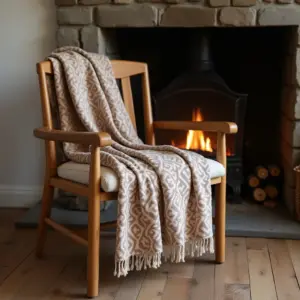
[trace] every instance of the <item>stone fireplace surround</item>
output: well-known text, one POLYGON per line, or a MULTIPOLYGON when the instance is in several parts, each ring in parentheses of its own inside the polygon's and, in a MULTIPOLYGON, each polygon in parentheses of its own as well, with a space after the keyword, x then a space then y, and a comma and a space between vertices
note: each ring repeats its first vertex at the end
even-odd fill
POLYGON ((285 71, 282 92, 281 124, 282 132, 281 144, 282 164, 284 171, 284 199, 290 212, 294 214, 295 176, 292 168, 300 162, 300 32, 299 28, 300 22, 300 0, 279 0, 275 1, 271 0, 211 0, 203 1, 167 0, 163 1, 157 0, 148 1, 142 0, 85 0, 56 0, 58 29, 57 34, 57 47, 69 45, 78 46, 88 51, 105 54, 113 58, 118 57, 118 50, 115 33, 111 28, 132 27, 228 27, 293 26, 291 33, 286 42, 285 71))

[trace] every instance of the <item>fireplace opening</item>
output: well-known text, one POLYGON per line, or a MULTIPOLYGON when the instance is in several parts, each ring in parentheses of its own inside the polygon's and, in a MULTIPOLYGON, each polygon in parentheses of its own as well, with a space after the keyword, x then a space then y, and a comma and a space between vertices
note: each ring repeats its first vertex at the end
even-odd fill
MULTIPOLYGON (((142 61, 148 63, 154 115, 155 120, 233 121, 239 125, 239 134, 227 136, 227 159, 228 167, 227 178, 230 195, 235 199, 245 195, 247 189, 246 180, 257 165, 277 165, 281 167, 285 164, 283 150, 285 135, 282 123, 285 100, 283 94, 287 83, 285 78, 288 41, 293 37, 294 27, 261 27, 259 28, 126 28, 115 29, 117 38, 119 58, 129 60, 142 61)), ((216 135, 199 131, 157 131, 157 143, 175 145, 180 148, 196 151, 208 157, 215 158, 216 135)), ((138 132, 143 139, 143 115, 139 77, 132 79, 138 132)))
MULTIPOLYGON (((210 42, 208 35, 204 33, 194 32, 190 39, 187 46, 190 50, 189 54, 189 63, 185 71, 174 79, 164 88, 153 96, 154 108, 156 119, 161 120, 204 121, 228 121, 237 122, 239 129, 238 135, 228 135, 227 144, 227 152, 230 157, 237 156, 241 157, 243 142, 243 136, 244 120, 247 96, 232 91, 226 84, 223 78, 218 75, 214 69, 214 64, 212 59, 210 42)), ((197 151, 207 156, 216 157, 217 138, 215 133, 188 130, 188 132, 157 132, 157 142, 160 144, 166 143, 174 145, 180 148, 197 151)))

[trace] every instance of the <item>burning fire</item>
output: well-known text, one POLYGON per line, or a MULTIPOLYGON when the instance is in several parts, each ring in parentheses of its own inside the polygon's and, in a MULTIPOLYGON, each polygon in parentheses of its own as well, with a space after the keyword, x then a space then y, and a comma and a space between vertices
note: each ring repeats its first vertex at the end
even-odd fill
MULTIPOLYGON (((204 131, 199 131, 189 130, 189 131, 186 138, 186 149, 207 151, 208 152, 213 152, 213 151, 210 138, 206 138, 203 132, 204 131)), ((192 121, 199 121, 197 122, 203 121, 203 119, 201 113, 200 108, 197 108, 193 110, 192 121)))
MULTIPOLYGON (((212 147, 212 142, 210 138, 205 136, 203 132, 204 131, 199 130, 193 131, 195 130, 189 130, 186 136, 186 140, 185 144, 183 143, 177 144, 173 139, 171 142, 172 145, 178 147, 182 149, 193 150, 199 150, 212 153, 214 151, 212 147)), ((197 109, 193 109, 192 117, 192 121, 200 122, 204 120, 201 113, 200 108, 195 108, 197 109)), ((232 156, 234 152, 229 149, 228 147, 226 152, 227 156, 232 156)))

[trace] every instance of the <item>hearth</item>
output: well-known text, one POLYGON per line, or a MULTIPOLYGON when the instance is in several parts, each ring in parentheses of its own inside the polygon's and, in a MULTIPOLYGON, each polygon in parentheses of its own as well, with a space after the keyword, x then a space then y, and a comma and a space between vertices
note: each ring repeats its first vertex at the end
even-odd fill
MULTIPOLYGON (((243 150, 244 122, 246 109, 247 95, 238 93, 231 90, 226 84, 224 80, 215 72, 209 44, 209 39, 207 35, 197 32, 190 37, 190 45, 189 64, 186 71, 177 77, 168 85, 159 92, 153 96, 154 113, 156 120, 209 121, 231 121, 237 123, 239 129, 238 134, 227 136, 227 164, 228 200, 240 201, 241 186, 243 182, 243 162, 242 158, 243 150)), ((216 146, 217 139, 216 134, 190 130, 189 132, 172 131, 164 132, 157 132, 157 142, 160 144, 171 144, 180 148, 191 150, 212 158, 216 157, 216 146)))

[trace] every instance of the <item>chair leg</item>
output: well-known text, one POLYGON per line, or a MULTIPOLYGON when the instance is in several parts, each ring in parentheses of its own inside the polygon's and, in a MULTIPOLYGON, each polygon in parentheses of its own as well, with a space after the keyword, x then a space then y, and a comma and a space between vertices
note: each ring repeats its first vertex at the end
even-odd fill
POLYGON ((215 260, 216 258, 216 263, 220 264, 225 262, 225 253, 226 243, 225 239, 226 221, 226 177, 223 177, 221 183, 217 185, 216 186, 216 198, 215 221, 215 243, 216 247, 215 251, 216 255, 215 260))
POLYGON ((45 183, 43 191, 41 213, 40 212, 40 217, 38 229, 38 236, 36 250, 36 256, 40 258, 41 257, 43 256, 43 253, 47 235, 47 225, 45 222, 45 218, 46 218, 50 217, 51 211, 51 206, 53 199, 54 192, 54 188, 46 183, 45 183))
POLYGON ((100 242, 99 238, 100 232, 100 201, 94 199, 88 200, 93 205, 89 205, 88 226, 88 251, 87 274, 87 279, 88 283, 87 296, 92 298, 98 296, 99 282, 99 254, 100 242))
POLYGON ((91 154, 90 175, 89 179, 90 189, 88 207, 88 248, 87 271, 87 279, 88 283, 87 292, 87 297, 92 298, 98 296, 99 288, 99 267, 100 233, 100 148, 93 148, 91 154))

